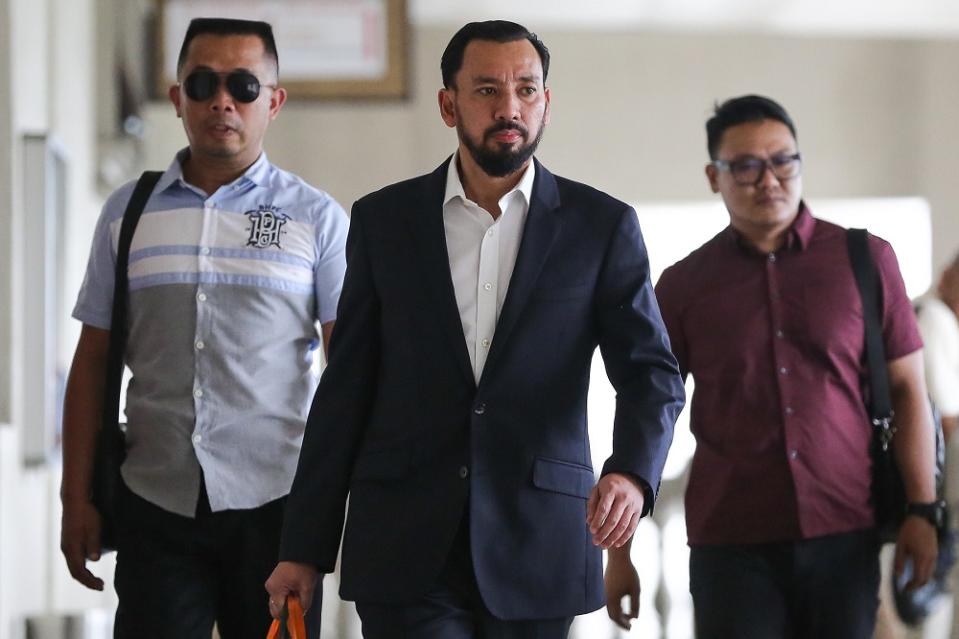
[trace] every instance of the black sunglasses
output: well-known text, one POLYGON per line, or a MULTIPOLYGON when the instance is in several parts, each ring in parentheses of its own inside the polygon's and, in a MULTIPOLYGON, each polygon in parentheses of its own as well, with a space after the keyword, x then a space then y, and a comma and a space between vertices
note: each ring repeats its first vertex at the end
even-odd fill
POLYGON ((251 73, 247 71, 217 72, 205 68, 191 72, 185 79, 182 84, 186 94, 191 100, 202 102, 212 98, 219 88, 222 77, 225 82, 227 90, 234 99, 242 103, 251 103, 258 98, 261 87, 276 88, 275 85, 261 85, 258 79, 251 73))

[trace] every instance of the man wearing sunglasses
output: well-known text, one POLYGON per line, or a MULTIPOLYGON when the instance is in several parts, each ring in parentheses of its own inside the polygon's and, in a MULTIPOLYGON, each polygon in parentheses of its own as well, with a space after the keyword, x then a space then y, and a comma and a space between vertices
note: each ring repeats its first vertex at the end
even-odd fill
MULTIPOLYGON (((875 621, 879 577, 878 542, 870 499, 872 429, 861 390, 864 331, 861 302, 848 254, 845 228, 814 218, 802 199, 802 161, 792 120, 779 103, 752 94, 722 103, 706 125, 710 158, 705 171, 712 191, 721 195, 731 220, 728 228, 663 273, 655 289, 681 371, 695 380, 690 424, 697 441, 686 496, 686 516, 690 555, 690 578, 697 637, 732 639, 870 639, 875 621)), ((882 327, 897 428, 894 445, 910 502, 927 506, 934 502, 932 431, 923 378, 921 340, 893 250, 887 242, 872 236, 869 241, 882 292, 882 327)), ((913 560, 913 586, 928 580, 936 555, 936 529, 922 516, 908 516, 902 526, 897 548, 899 560, 913 560)), ((622 620, 618 599, 636 585, 627 549, 613 549, 607 576, 611 616, 622 620)))
MULTIPOLYGON (((342 208, 330 196, 271 164, 262 149, 266 129, 284 105, 287 93, 278 86, 278 58, 270 24, 240 20, 196 19, 188 27, 178 61, 177 82, 168 93, 189 141, 159 180, 136 227, 129 258, 129 294, 126 361, 133 375, 126 398, 126 458, 123 465, 115 583, 119 599, 115 636, 125 638, 210 637, 215 622, 223 639, 265 637, 271 618, 262 586, 276 561, 285 498, 290 487, 315 382, 311 367, 315 349, 329 340, 345 267, 344 247, 348 220, 342 208)), ((87 569, 86 561, 100 558, 99 514, 89 501, 93 443, 98 426, 110 331, 118 228, 134 187, 131 182, 110 197, 96 229, 87 274, 73 315, 84 324, 67 387, 65 411, 62 548, 72 575, 88 588, 103 589, 103 582, 87 569)), ((312 638, 319 628, 310 620, 312 638)))

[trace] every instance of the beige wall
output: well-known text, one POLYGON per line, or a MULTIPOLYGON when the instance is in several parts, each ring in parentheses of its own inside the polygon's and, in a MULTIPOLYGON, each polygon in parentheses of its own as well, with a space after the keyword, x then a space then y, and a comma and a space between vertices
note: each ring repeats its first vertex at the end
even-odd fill
MULTIPOLYGON (((9 27, 10 21, 10 10, 7 0, 0 0, 0 224, 4 228, 9 228, 12 215, 12 158, 13 148, 11 130, 11 98, 10 65, 11 55, 9 27)), ((0 314, 0 428, 10 421, 10 325, 13 313, 7 310, 0 314)), ((0 298, 0 309, 10 309, 11 295, 11 263, 10 250, 13 239, 9 234, 0 234, 0 298)))
MULTIPOLYGON (((763 92, 783 102, 797 122, 801 147, 807 159, 805 185, 808 196, 819 197, 922 195, 931 199, 936 229, 934 261, 941 263, 959 240, 959 223, 952 222, 949 206, 959 195, 959 186, 953 186, 953 149, 959 146, 959 128, 952 122, 958 90, 951 70, 959 56, 959 43, 947 41, 811 38, 748 34, 710 34, 633 32, 601 33, 543 31, 554 58, 549 80, 553 96, 553 119, 538 156, 555 172, 590 183, 630 202, 711 198, 701 171, 706 159, 703 124, 714 101, 746 92, 763 92)), ((411 98, 404 102, 336 103, 289 103, 270 130, 267 147, 272 160, 326 189, 348 206, 358 196, 388 183, 432 169, 455 147, 455 136, 439 120, 435 97, 439 84, 439 57, 454 28, 429 27, 412 30, 411 98)), ((184 138, 169 106, 158 103, 149 107, 148 163, 163 167, 184 138)))
POLYGON ((912 158, 916 166, 917 192, 928 198, 933 211, 934 233, 933 241, 935 264, 943 265, 959 250, 959 149, 959 87, 956 70, 959 59, 959 41, 930 43, 922 49, 921 61, 915 72, 921 82, 916 96, 904 96, 906 101, 904 118, 919 123, 921 144, 912 158))

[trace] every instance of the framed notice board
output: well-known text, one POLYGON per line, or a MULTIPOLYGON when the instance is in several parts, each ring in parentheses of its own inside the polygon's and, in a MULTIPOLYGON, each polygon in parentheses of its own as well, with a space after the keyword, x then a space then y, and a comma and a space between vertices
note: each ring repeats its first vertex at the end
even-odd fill
POLYGON ((309 99, 402 98, 407 94, 407 32, 408 28, 406 0, 157 0, 158 38, 157 93, 164 96, 167 88, 176 82, 176 59, 190 20, 196 17, 223 17, 266 21, 272 25, 277 44, 280 66, 280 84, 287 89, 292 99, 309 99))

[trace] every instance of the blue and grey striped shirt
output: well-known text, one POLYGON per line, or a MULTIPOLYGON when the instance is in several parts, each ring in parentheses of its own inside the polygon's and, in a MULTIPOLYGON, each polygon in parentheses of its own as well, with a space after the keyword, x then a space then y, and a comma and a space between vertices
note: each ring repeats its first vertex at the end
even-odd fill
MULTIPOLYGON (((291 486, 306 418, 316 381, 311 368, 313 352, 321 343, 316 324, 334 320, 345 267, 344 248, 349 218, 333 198, 269 163, 264 152, 243 176, 209 196, 184 181, 180 165, 189 150, 182 150, 164 173, 147 205, 132 240, 129 268, 130 306, 126 360, 132 374, 126 398, 128 454, 121 473, 132 491, 168 511, 191 517, 195 514, 202 470, 212 510, 254 508, 286 494, 291 486)), ((109 197, 97 225, 86 275, 72 316, 97 328, 110 329, 116 253, 121 219, 133 189, 132 181, 109 197)))

